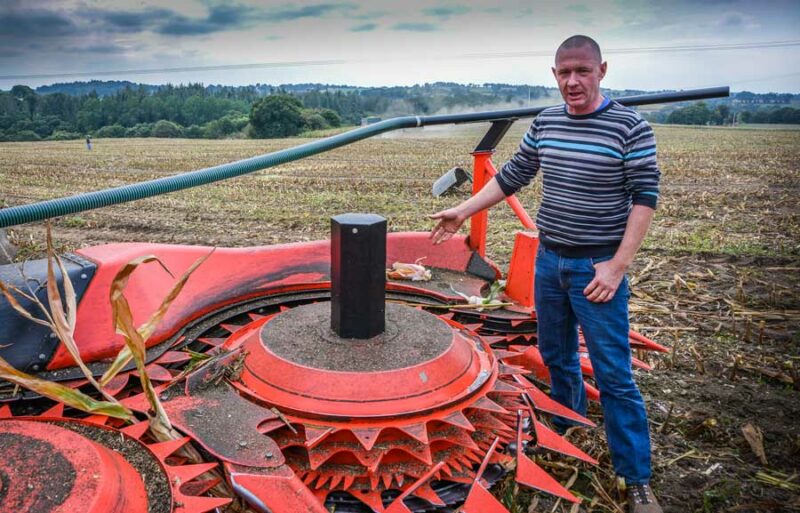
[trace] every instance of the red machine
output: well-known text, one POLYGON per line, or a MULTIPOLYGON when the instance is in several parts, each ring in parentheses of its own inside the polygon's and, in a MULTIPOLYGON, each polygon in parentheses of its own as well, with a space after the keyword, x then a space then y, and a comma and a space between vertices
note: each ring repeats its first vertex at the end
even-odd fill
MULTIPOLYGON (((434 275, 432 281, 385 283, 385 328, 379 335, 358 339, 337 336, 330 328, 332 245, 327 241, 243 249, 217 249, 189 281, 155 334, 148 340, 149 376, 158 383, 171 384, 189 358, 183 347, 217 354, 213 361, 161 396, 172 424, 202 448, 211 461, 221 461, 227 481, 254 510, 277 513, 322 512, 334 504, 337 511, 430 511, 466 501, 465 511, 489 511, 496 500, 485 490, 505 473, 503 464, 517 457, 517 482, 571 500, 578 500, 526 455, 543 449, 592 463, 596 461, 546 427, 541 416, 555 413, 588 425, 592 423, 554 402, 536 386, 548 377, 535 345, 536 314, 532 310, 533 262, 537 239, 530 233, 519 233, 508 279, 506 299, 514 305, 498 311, 440 307, 464 302, 455 292, 480 296, 501 273, 481 255, 486 225, 478 218, 469 238, 458 237, 435 247, 424 233, 394 233, 385 238, 385 256, 371 244, 354 250, 342 241, 332 263, 345 289, 363 286, 368 264, 383 271, 394 262, 413 262, 422 257, 434 275), (211 383, 218 370, 239 361, 239 375, 211 383), (372 253, 372 261, 355 261, 340 251, 372 253)), ((113 332, 108 294, 112 279, 124 263, 145 254, 157 255, 176 276, 211 248, 142 244, 117 244, 79 250, 78 255, 96 267, 80 299, 76 335, 83 359, 98 366, 116 355, 124 342, 113 332)), ((94 441, 80 439, 81 431, 63 437, 58 423, 86 423, 64 418, 54 426, 29 418, 11 417, 0 422, 0 439, 21 436, 50 441, 71 467, 90 464, 104 469, 103 480, 128 482, 136 472, 110 457, 94 441), (93 462, 72 462, 66 453, 82 443, 93 462)), ((173 281, 163 268, 154 265, 141 267, 131 277, 126 291, 138 323, 143 323, 168 291, 173 281)), ((40 374, 82 386, 67 350, 59 345, 40 374)), ((107 387, 135 411, 149 408, 142 395, 130 395, 135 381, 130 370, 107 387)), ((127 503, 141 500, 141 489, 103 487, 102 505, 118 495, 124 511, 138 511, 127 503)), ((83 484, 76 482, 59 511, 85 510, 83 484)), ((218 503, 173 501, 173 511, 199 512, 218 503)), ((664 350, 657 344, 633 333, 631 346, 647 350, 664 350)), ((42 487, 41 472, 24 477, 42 487)), ((491 169, 491 162, 479 154, 475 160, 491 169)), ((15 444, 13 449, 24 459, 25 445, 15 444)), ((475 188, 480 186, 480 172, 476 172, 475 188)), ((356 315, 365 317, 363 303, 356 315)), ((591 397, 598 392, 587 384, 591 397)))
MULTIPOLYGON (((592 464, 597 462, 547 427, 546 418, 555 414, 592 427, 593 423, 553 401, 539 387, 550 379, 537 348, 532 273, 538 240, 533 230, 517 234, 503 299, 512 305, 492 311, 465 304, 462 296, 482 296, 501 275, 497 266, 485 258, 487 219, 485 212, 472 218, 468 237, 457 236, 441 245, 432 246, 427 233, 385 233, 387 223, 377 216, 345 215, 333 219, 333 240, 242 249, 217 248, 190 279, 147 344, 148 376, 159 385, 161 399, 172 425, 187 437, 175 443, 155 444, 146 440, 144 422, 127 427, 96 417, 82 418, 58 405, 44 412, 36 395, 0 381, 0 449, 0 511, 202 513, 225 505, 230 499, 204 496, 223 476, 237 497, 253 510, 272 513, 339 512, 424 512, 460 506, 467 513, 506 511, 488 489, 505 475, 510 461, 516 459, 515 482, 574 502, 580 501, 532 458, 554 452, 592 464), (386 281, 385 269, 395 263, 422 260, 432 273, 431 281, 386 281), (209 463, 188 465, 177 449, 190 442, 209 463), (191 373, 183 372, 191 357, 186 349, 211 355, 207 363, 191 373), (156 494, 143 486, 155 477, 165 482, 156 494), (223 474, 208 474, 218 463, 223 474), (120 452, 120 443, 136 455, 120 452)), ((79 300, 75 337, 83 360, 100 376, 125 343, 113 326, 109 290, 115 274, 133 258, 155 254, 177 277, 212 248, 148 244, 114 244, 83 249, 63 258, 79 300)), ((0 355, 18 369, 77 387, 87 384, 65 347, 47 331, 16 314, 9 304, 0 303, 0 343, 0 355)), ((146 321, 175 281, 160 265, 144 265, 131 274, 126 290, 136 326, 146 321)), ((473 192, 477 192, 495 172, 490 154, 513 120, 496 121, 474 153, 473 192)), ((146 412, 149 406, 137 386, 133 365, 104 388, 134 411, 146 412)), ((42 262, 31 262, 20 279, 15 266, 0 266, 0 280, 21 286, 46 281, 42 262)), ((647 351, 667 350, 637 333, 630 333, 631 347, 647 351)), ((516 198, 507 199, 527 231, 536 228, 516 198)), ((591 379, 591 364, 584 358, 583 373, 591 379)), ((587 382, 589 398, 598 399, 598 391, 587 382)))

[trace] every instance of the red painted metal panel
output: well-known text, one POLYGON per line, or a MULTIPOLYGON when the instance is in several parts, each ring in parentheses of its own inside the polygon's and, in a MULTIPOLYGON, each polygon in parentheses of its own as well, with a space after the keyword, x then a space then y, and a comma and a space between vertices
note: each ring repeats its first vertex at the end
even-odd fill
MULTIPOLYGON (((488 222, 488 210, 483 210, 473 215, 470 219, 470 229, 469 244, 471 248, 478 252, 481 256, 485 256, 486 251, 486 238, 488 222)), ((472 154, 474 159, 473 164, 473 188, 472 195, 474 196, 484 187, 491 177, 488 175, 486 163, 490 160, 493 152, 476 152, 472 154)))
POLYGON ((534 308, 534 293, 535 263, 539 240, 536 234, 529 232, 517 232, 506 282, 505 294, 515 302, 527 308, 534 308))
MULTIPOLYGON (((183 291, 172 305, 161 324, 146 344, 151 347, 175 334, 179 328, 188 322, 230 304, 270 293, 289 291, 315 282, 321 288, 329 288, 330 246, 328 241, 313 242, 249 248, 218 248, 188 281, 183 291)), ((96 263, 98 267, 95 275, 79 305, 75 340, 85 361, 91 362, 114 357, 124 344, 113 328, 109 297, 110 286, 116 274, 127 262, 142 255, 153 254, 160 258, 175 277, 180 276, 194 261, 210 252, 210 247, 151 244, 111 244, 82 249, 77 252, 96 263)), ((412 262, 423 256, 425 265, 459 271, 465 271, 472 253, 463 236, 458 236, 438 246, 432 245, 426 232, 390 233, 387 239, 387 266, 396 261, 412 262)), ((146 264, 137 269, 130 278, 126 291, 137 326, 145 322, 165 297, 175 280, 157 264, 146 264)), ((60 345, 47 369, 52 370, 73 366, 74 362, 64 347, 60 345)))

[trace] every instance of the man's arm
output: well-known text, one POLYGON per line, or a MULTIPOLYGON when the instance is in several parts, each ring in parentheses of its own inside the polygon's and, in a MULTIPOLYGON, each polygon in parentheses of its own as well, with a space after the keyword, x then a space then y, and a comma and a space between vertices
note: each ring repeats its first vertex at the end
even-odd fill
POLYGON ((529 183, 539 170, 539 160, 535 140, 535 135, 537 127, 535 119, 521 141, 519 148, 508 162, 503 165, 499 173, 491 180, 474 196, 451 209, 443 210, 429 217, 438 221, 432 230, 430 237, 436 245, 451 238, 468 218, 480 211, 489 208, 529 183))
POLYGON ((453 208, 438 212, 429 217, 439 221, 432 230, 430 236, 435 244, 439 244, 451 238, 468 218, 480 211, 489 208, 501 201, 506 197, 496 179, 492 178, 478 193, 453 208))
POLYGON ((632 209, 627 222, 623 239, 617 251, 612 259, 595 265, 596 273, 594 278, 583 291, 589 300, 593 302, 608 302, 613 298, 628 268, 631 264, 646 235, 651 223, 654 213, 654 209, 644 205, 633 205, 632 209))

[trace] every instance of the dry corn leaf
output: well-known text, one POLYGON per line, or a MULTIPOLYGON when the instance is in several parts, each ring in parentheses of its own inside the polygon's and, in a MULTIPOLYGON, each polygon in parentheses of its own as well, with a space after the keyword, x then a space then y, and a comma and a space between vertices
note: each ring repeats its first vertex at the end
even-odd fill
MULTIPOLYGON (((95 379, 93 374, 83 361, 74 338, 76 318, 76 301, 74 289, 63 264, 53 248, 50 224, 47 228, 47 265, 48 277, 46 287, 49 306, 50 327, 65 347, 88 381, 110 402, 115 402, 114 398, 104 391, 102 387, 95 379), (66 299, 66 306, 59 291, 53 264, 54 260, 60 268, 66 299)), ((39 303, 40 307, 44 310, 43 306, 39 303)))
POLYGON ((756 426, 749 422, 742 427, 742 432, 746 440, 755 454, 763 465, 767 465, 768 463, 765 452, 763 442, 763 435, 760 429, 756 426))
POLYGON ((141 335, 134 325, 133 318, 129 303, 123 293, 131 273, 142 263, 156 261, 163 265, 157 257, 149 255, 132 260, 118 272, 111 284, 110 297, 113 321, 116 332, 122 335, 129 351, 136 364, 143 390, 154 414, 150 418, 150 425, 155 435, 167 439, 171 439, 172 426, 145 369, 146 363, 146 354, 144 341, 141 335))
POLYGON ((387 270, 387 276, 389 279, 418 281, 430 281, 432 277, 431 271, 419 263, 424 259, 424 257, 417 260, 414 264, 409 263, 393 262, 391 270, 387 270))
MULTIPOLYGON (((185 271, 166 296, 159 307, 143 325, 137 329, 145 344, 163 318, 168 309, 180 293, 191 275, 214 252, 213 248, 209 253, 196 261, 185 271)), ((127 343, 118 354, 114 361, 101 378, 100 383, 104 386, 113 379, 128 363, 133 356, 127 343)), ((122 271, 124 280, 122 288, 126 287, 128 279, 135 268, 144 263, 156 261, 172 276, 164 264, 154 256, 144 256, 129 262, 122 271)))
POLYGON ((65 386, 58 383, 45 380, 32 376, 20 371, 13 367, 0 357, 0 378, 32 391, 40 395, 90 414, 105 415, 125 420, 131 420, 133 416, 132 412, 117 402, 98 401, 79 391, 65 386))
POLYGON ((0 282, 0 291, 15 311, 27 319, 38 324, 50 327, 50 323, 46 321, 35 317, 23 307, 21 305, 13 295, 12 292, 28 298, 35 301, 32 297, 26 294, 14 286, 8 285, 1 281, 0 282))

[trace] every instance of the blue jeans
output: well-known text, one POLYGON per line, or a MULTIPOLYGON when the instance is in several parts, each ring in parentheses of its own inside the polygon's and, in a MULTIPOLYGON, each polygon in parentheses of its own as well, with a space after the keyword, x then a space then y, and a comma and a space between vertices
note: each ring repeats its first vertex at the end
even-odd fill
MULTIPOLYGON (((651 471, 651 452, 648 425, 644 402, 633 379, 629 340, 628 302, 630 294, 627 277, 623 279, 612 300, 606 303, 592 303, 584 296, 583 291, 595 275, 594 264, 611 259, 613 255, 597 258, 566 258, 540 245, 537 254, 535 276, 535 299, 538 322, 538 347, 551 374, 551 395, 553 399, 581 414, 586 415, 587 400, 580 368, 578 350, 578 324, 582 328, 599 391, 604 414, 604 423, 613 465, 618 476, 624 477, 628 484, 644 484, 649 482, 651 471)), ((556 428, 562 431, 572 423, 560 417, 553 417, 556 428)))

